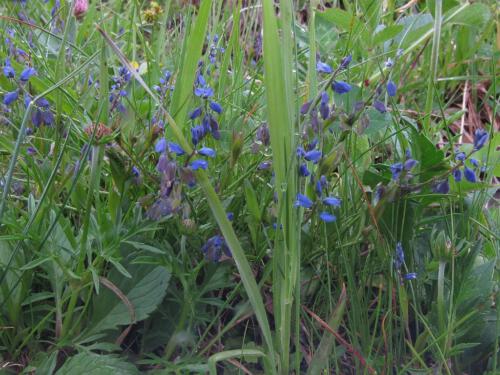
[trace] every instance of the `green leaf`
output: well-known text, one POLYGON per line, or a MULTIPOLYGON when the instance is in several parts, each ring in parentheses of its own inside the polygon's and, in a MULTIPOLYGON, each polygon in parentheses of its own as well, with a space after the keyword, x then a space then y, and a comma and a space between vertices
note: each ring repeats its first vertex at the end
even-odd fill
POLYGON ((100 355, 92 353, 80 353, 68 359, 64 364, 56 373, 56 375, 70 375, 81 374, 104 375, 114 375, 118 374, 123 375, 132 375, 139 374, 139 372, 135 366, 117 357, 106 355, 100 355))
POLYGON ((250 212, 256 221, 259 222, 261 221, 261 214, 256 194, 250 182, 251 181, 245 180, 244 184, 246 200, 247 206, 250 212))
MULTIPOLYGON (((476 3, 469 5, 456 14, 449 18, 447 23, 452 24, 457 24, 466 26, 474 28, 483 28, 486 24, 491 18, 491 13, 489 8, 487 5, 480 3, 476 3)), ((449 11, 452 13, 453 9, 449 11)))
MULTIPOLYGON (((170 277, 170 273, 163 267, 146 265, 129 265, 128 268, 132 278, 124 278, 118 271, 114 270, 109 274, 109 279, 127 298, 133 306, 135 318, 135 322, 143 320, 149 316, 161 302, 166 292, 170 277)), ((113 292, 107 288, 101 288, 101 293, 94 299, 92 319, 88 325, 89 329, 84 334, 85 337, 124 325, 134 323, 131 319, 131 313, 125 303, 113 292)))
POLYGON ((373 43, 374 45, 382 43, 395 37, 403 30, 404 26, 402 25, 391 25, 376 33, 373 38, 373 43))

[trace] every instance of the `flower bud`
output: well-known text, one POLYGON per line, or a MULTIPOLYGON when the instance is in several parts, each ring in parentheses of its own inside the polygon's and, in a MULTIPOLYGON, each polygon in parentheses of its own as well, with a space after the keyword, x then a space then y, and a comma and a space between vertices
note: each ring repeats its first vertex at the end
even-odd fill
POLYGON ((74 16, 78 19, 84 18, 83 17, 87 11, 89 6, 88 0, 75 0, 74 11, 73 10, 74 16))

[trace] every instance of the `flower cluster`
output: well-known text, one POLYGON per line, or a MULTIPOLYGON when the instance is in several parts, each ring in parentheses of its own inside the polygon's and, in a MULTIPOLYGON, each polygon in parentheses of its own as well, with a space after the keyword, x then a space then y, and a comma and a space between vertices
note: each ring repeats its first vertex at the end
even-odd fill
POLYGON ((113 77, 113 83, 111 87, 111 92, 109 96, 109 102, 111 103, 110 112, 117 110, 123 113, 126 109, 122 102, 124 98, 128 96, 128 92, 126 88, 131 78, 131 72, 125 67, 121 67, 117 75, 113 77))
POLYGON ((408 148, 405 153, 406 160, 403 162, 399 162, 395 163, 390 166, 390 170, 392 175, 392 180, 398 181, 402 178, 409 180, 412 176, 410 172, 419 162, 411 157, 411 152, 408 148))
MULTIPOLYGON (((401 276, 403 265, 405 269, 406 268, 404 251, 401 243, 399 241, 396 246, 394 260, 394 266, 398 274, 401 276)), ((411 273, 405 273, 402 277, 402 279, 407 280, 413 280, 417 278, 417 273, 413 272, 409 272, 411 273)))

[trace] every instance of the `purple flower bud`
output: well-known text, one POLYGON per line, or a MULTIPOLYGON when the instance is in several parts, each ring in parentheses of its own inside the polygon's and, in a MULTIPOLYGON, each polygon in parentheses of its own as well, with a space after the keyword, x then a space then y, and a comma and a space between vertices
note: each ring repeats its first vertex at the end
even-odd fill
POLYGON ((303 104, 302 105, 300 109, 300 113, 303 115, 304 115, 308 112, 312 102, 310 101, 307 102, 303 104))
POLYGON ((397 270, 399 270, 404 263, 405 259, 404 255, 404 251, 401 243, 399 241, 396 246, 394 264, 397 270))
MULTIPOLYGON (((323 192, 323 188, 321 182, 318 180, 315 185, 316 194, 320 197, 321 197, 323 192)), ((312 177, 314 176, 311 176, 311 181, 313 181, 312 177)))
POLYGON ((190 165, 191 169, 195 171, 201 169, 206 170, 208 167, 208 162, 202 159, 198 159, 190 163, 190 165))
POLYGON ((455 160, 457 161, 461 161, 463 162, 465 160, 466 156, 467 155, 463 152, 457 152, 455 156, 455 160))
POLYGON ((349 56, 344 57, 341 62, 340 65, 340 69, 346 69, 348 67, 352 60, 352 55, 347 55, 349 56))
POLYGON ((473 183, 477 182, 477 179, 475 174, 474 171, 466 166, 464 168, 464 176, 466 180, 473 183))
POLYGON ((303 157, 305 155, 305 151, 303 147, 299 146, 296 151, 298 157, 303 157))
POLYGON ((3 69, 3 72, 6 77, 10 79, 15 77, 15 71, 10 64, 9 65, 5 65, 3 69))
POLYGON ((331 74, 333 71, 331 67, 327 64, 323 62, 319 61, 318 60, 316 68, 318 72, 327 74, 331 74))
POLYGON ((162 139, 158 140, 155 146, 155 151, 158 153, 162 153, 166 151, 167 143, 165 139, 166 138, 160 138, 162 139))
POLYGON ((307 168, 306 164, 301 164, 299 167, 299 172, 300 176, 305 177, 309 176, 310 174, 309 170, 307 168))
POLYGON ((270 135, 269 128, 267 124, 262 124, 257 130, 256 135, 256 139, 266 146, 269 146, 270 142, 270 135))
POLYGON ((218 102, 211 101, 209 104, 209 107, 215 112, 219 114, 222 113, 222 109, 223 110, 220 104, 216 103, 218 102))
POLYGON ((417 279, 417 273, 411 272, 413 273, 409 273, 405 275, 404 274, 404 279, 407 280, 413 280, 417 279))
POLYGON ((336 216, 327 212, 324 211, 319 214, 319 218, 323 221, 327 223, 335 222, 336 220, 336 216))
POLYGON ((385 63, 385 66, 388 68, 392 68, 394 65, 394 60, 390 58, 388 58, 385 63))
POLYGON ((202 108, 201 107, 197 107, 189 114, 189 118, 192 120, 193 120, 200 116, 202 112, 202 108))
POLYGON ((373 106, 378 112, 382 113, 386 113, 387 111, 387 109, 384 103, 380 101, 376 100, 373 102, 373 106))
POLYGON ((208 87, 197 87, 194 92, 196 96, 206 99, 206 98, 211 97, 214 95, 214 92, 212 88, 208 87))
POLYGON ((233 221, 234 219, 234 214, 232 212, 228 212, 226 216, 229 221, 233 221))
POLYGON ((487 141, 489 136, 488 132, 482 129, 477 129, 474 134, 474 150, 478 150, 482 148, 487 141))
POLYGON ((326 205, 337 207, 340 207, 341 205, 341 199, 340 199, 336 197, 328 197, 323 199, 323 203, 326 205))
POLYGON ((450 188, 448 180, 447 179, 445 180, 440 182, 435 185, 433 190, 437 193, 446 194, 449 192, 450 188))
POLYGON ((260 163, 258 167, 259 170, 266 170, 270 168, 271 167, 271 163, 267 161, 260 163))
POLYGON ((181 146, 176 143, 172 142, 168 142, 168 145, 169 151, 174 153, 179 156, 184 155, 185 153, 181 146))
POLYGON ((460 182, 462 179, 462 173, 460 169, 455 169, 453 172, 453 176, 455 181, 458 182, 460 182))
POLYGON ((296 207, 300 206, 306 208, 311 208, 313 204, 313 203, 308 197, 304 195, 299 193, 297 196, 294 206, 296 207))
POLYGON ((480 167, 479 166, 479 162, 478 160, 474 158, 470 158, 469 160, 472 165, 476 168, 480 167))
POLYGON ((18 99, 19 94, 19 90, 14 90, 16 91, 8 92, 4 95, 3 104, 7 106, 11 105, 14 101, 18 99))
POLYGON ((338 94, 343 94, 348 92, 351 91, 352 87, 347 83, 343 81, 334 81, 332 85, 333 90, 338 94))
POLYGON ((415 160, 410 158, 411 159, 406 160, 406 162, 404 164, 404 169, 407 171, 409 171, 414 168, 418 161, 415 160))
POLYGON ((26 67, 22 72, 20 76, 20 81, 24 83, 28 81, 31 77, 37 73, 35 69, 31 67, 26 67))
POLYGON ((390 170, 392 174, 392 178, 393 180, 397 180, 403 170, 403 164, 400 162, 393 164, 390 166, 390 170))
POLYGON ((30 146, 31 147, 26 148, 28 149, 26 150, 28 155, 33 156, 37 154, 37 153, 36 149, 30 146))
POLYGON ((198 153, 199 154, 208 157, 214 158, 216 155, 216 154, 215 150, 212 149, 207 147, 203 147, 197 151, 198 153))
POLYGON ((397 87, 395 83, 391 80, 387 83, 387 92, 389 96, 394 97, 396 95, 397 91, 397 87))
POLYGON ((308 161, 312 161, 315 163, 317 163, 321 157, 322 155, 321 151, 317 150, 311 150, 313 151, 309 151, 304 154, 304 159, 308 161))

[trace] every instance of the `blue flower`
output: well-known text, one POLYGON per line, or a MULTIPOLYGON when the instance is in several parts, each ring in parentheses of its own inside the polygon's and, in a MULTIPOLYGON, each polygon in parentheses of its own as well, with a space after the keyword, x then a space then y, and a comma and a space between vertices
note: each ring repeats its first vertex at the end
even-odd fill
POLYGON ((407 280, 413 280, 417 279, 417 273, 413 272, 411 273, 406 273, 408 274, 404 275, 404 279, 407 280))
POLYGON ((474 158, 470 158, 469 160, 472 165, 476 168, 480 167, 479 166, 479 162, 478 160, 474 158))
POLYGON ((203 147, 197 151, 198 153, 198 154, 209 157, 213 158, 217 155, 216 154, 215 150, 212 149, 207 147, 203 147))
POLYGON ((208 162, 202 159, 198 159, 190 163, 190 166, 192 170, 197 170, 201 169, 206 170, 208 167, 208 162))
POLYGON ((386 113, 387 111, 387 109, 384 103, 380 101, 376 100, 373 102, 373 106, 378 112, 382 113, 386 113))
POLYGON ((466 180, 470 182, 474 183, 477 181, 476 176, 473 170, 465 166, 464 169, 464 175, 466 180))
POLYGON ((213 111, 219 114, 222 113, 222 109, 223 110, 220 104, 216 102, 212 101, 210 101, 209 106, 213 111))
POLYGON ((349 56, 344 57, 341 62, 339 68, 342 69, 346 69, 348 67, 352 60, 352 55, 347 55, 349 56))
MULTIPOLYGON (((323 192, 323 187, 320 181, 318 180, 315 185, 315 189, 318 196, 321 197, 323 192)), ((311 176, 311 181, 313 181, 312 177, 314 176, 311 176)))
POLYGON ((400 162, 393 164, 390 166, 390 170, 392 174, 392 178, 393 180, 397 180, 403 170, 403 164, 400 162))
POLYGON ((447 179, 445 180, 440 182, 435 185, 433 190, 437 193, 446 194, 449 192, 450 188, 448 180, 447 179))
POLYGON ((314 163, 318 162, 322 155, 321 151, 317 150, 311 150, 313 151, 309 151, 304 154, 304 159, 308 161, 313 161, 314 163))
POLYGON ((303 104, 302 105, 300 109, 300 113, 303 115, 307 114, 312 103, 313 102, 309 101, 303 104))
POLYGON ((388 58, 385 63, 385 67, 390 68, 392 68, 394 65, 394 60, 392 58, 388 58))
POLYGON ((208 87, 197 87, 194 92, 196 96, 201 97, 205 99, 214 95, 214 92, 212 88, 208 87))
POLYGON ((489 136, 488 132, 482 129, 477 129, 474 134, 474 150, 478 150, 482 148, 487 141, 489 136))
POLYGON ((395 83, 391 80, 387 83, 387 92, 389 96, 394 97, 396 95, 397 91, 397 87, 395 83))
POLYGON ((405 260, 405 258, 403 248, 401 243, 399 241, 396 246, 394 264, 397 270, 400 270, 401 266, 404 264, 405 260))
POLYGON ((14 78, 15 76, 15 71, 10 64, 9 60, 8 62, 7 60, 6 63, 3 69, 3 71, 4 75, 8 78, 14 78))
POLYGON ((313 204, 313 203, 308 197, 304 195, 299 193, 297 196, 294 206, 296 207, 300 206, 306 208, 311 208, 313 204))
POLYGON ((328 197, 323 199, 323 203, 326 205, 337 207, 340 207, 341 205, 341 199, 340 199, 336 197, 328 197))
POLYGON ((19 90, 14 90, 16 91, 8 92, 4 95, 3 104, 7 106, 11 105, 14 101, 18 99, 19 94, 19 90))
POLYGON ((462 179, 462 173, 460 169, 455 169, 453 172, 453 176, 455 181, 458 182, 460 182, 462 179))
POLYGON ((225 241, 223 237, 219 235, 216 235, 207 240, 207 242, 202 246, 201 250, 205 255, 207 259, 213 262, 218 262, 223 255, 230 257, 232 256, 231 252, 225 241))
POLYGON ((322 92, 321 97, 320 107, 319 109, 321 116, 324 120, 328 118, 330 113, 330 110, 328 104, 329 101, 329 97, 327 93, 326 92, 322 92))
POLYGON ((321 220, 327 223, 335 222, 336 220, 336 216, 327 212, 324 211, 320 213, 319 216, 321 220))
POLYGON ((414 168, 418 161, 415 160, 410 158, 411 159, 406 160, 404 164, 404 169, 407 171, 409 171, 414 168))
POLYGON ((31 67, 26 67, 22 72, 20 76, 21 83, 22 82, 27 82, 31 77, 37 73, 35 69, 31 67))
POLYGON ((259 170, 266 170, 270 168, 271 167, 271 163, 267 161, 260 163, 258 167, 259 170))
POLYGON ((343 81, 335 81, 334 83, 333 81, 332 87, 335 92, 339 94, 343 94, 348 92, 351 91, 352 87, 347 83, 343 81))
POLYGON ((191 135, 192 135, 191 139, 193 144, 196 145, 203 139, 206 134, 206 129, 201 125, 199 125, 192 128, 191 129, 191 135))
POLYGON ((155 146, 155 151, 158 153, 162 153, 166 151, 167 143, 165 139, 166 138, 163 138, 159 139, 155 146))
POLYGON ((309 170, 307 168, 306 164, 301 164, 299 167, 299 172, 300 176, 305 177, 309 176, 310 174, 309 170))
POLYGON ((463 162, 465 160, 466 156, 467 155, 463 152, 457 152, 455 156, 455 160, 457 161, 461 161, 463 162))
POLYGON ((176 143, 172 142, 168 142, 168 145, 169 151, 174 153, 179 156, 184 155, 185 153, 181 146, 176 143))
POLYGON ((197 107, 189 114, 189 118, 192 120, 193 120, 200 116, 202 112, 202 108, 201 107, 197 107))
POLYGON ((226 216, 229 221, 233 221, 234 219, 234 214, 232 212, 228 212, 226 216))
POLYGON ((327 74, 331 74, 333 71, 331 67, 327 64, 323 62, 319 61, 318 60, 316 68, 318 72, 327 74))

